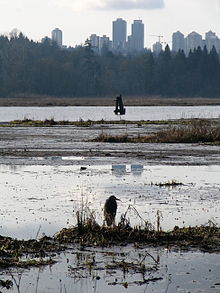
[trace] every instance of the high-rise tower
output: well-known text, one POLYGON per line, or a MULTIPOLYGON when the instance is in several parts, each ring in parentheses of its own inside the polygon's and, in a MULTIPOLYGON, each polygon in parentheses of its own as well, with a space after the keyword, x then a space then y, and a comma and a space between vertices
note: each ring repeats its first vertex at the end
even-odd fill
POLYGON ((191 49, 192 52, 193 50, 198 48, 199 47, 203 48, 203 43, 202 36, 199 34, 195 32, 191 32, 186 38, 186 47, 187 55, 191 49))
POLYGON ((126 21, 121 18, 119 18, 115 20, 117 21, 113 21, 113 34, 112 38, 113 42, 113 49, 114 51, 123 52, 125 48, 127 36, 127 25, 126 21))
POLYGON ((60 47, 62 47, 62 31, 60 29, 56 28, 52 31, 51 37, 52 35, 52 41, 58 43, 56 44, 60 47))
POLYGON ((181 50, 185 51, 186 47, 185 49, 185 42, 184 33, 183 35, 180 31, 176 31, 178 32, 173 33, 172 38, 172 51, 177 52, 180 50, 181 50))
POLYGON ((205 34, 205 42, 208 52, 210 52, 214 46, 216 50, 218 53, 220 50, 220 43, 219 39, 216 34, 217 33, 215 33, 211 31, 210 31, 205 34))
POLYGON ((128 42, 128 48, 129 52, 133 53, 136 52, 136 53, 142 51, 144 48, 144 25, 142 22, 142 20, 134 20, 133 24, 132 25, 132 33, 130 37, 129 35, 128 42))

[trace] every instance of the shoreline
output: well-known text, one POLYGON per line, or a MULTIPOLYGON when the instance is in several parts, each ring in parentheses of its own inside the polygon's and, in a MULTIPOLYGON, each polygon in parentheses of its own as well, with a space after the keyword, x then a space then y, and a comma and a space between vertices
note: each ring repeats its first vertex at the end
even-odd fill
MULTIPOLYGON (((40 107, 79 106, 114 106, 116 96, 100 97, 76 97, 70 98, 62 97, 36 96, 31 96, 29 97, 22 97, 0 98, 0 107, 40 107)), ((204 98, 200 97, 184 98, 169 98, 153 96, 138 96, 140 97, 132 96, 123 96, 123 101, 125 106, 213 106, 220 105, 220 98, 204 98)))

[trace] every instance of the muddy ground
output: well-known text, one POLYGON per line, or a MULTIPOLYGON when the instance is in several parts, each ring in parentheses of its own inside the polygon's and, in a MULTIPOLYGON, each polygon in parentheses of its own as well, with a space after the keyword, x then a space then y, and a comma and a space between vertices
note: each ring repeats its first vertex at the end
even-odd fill
MULTIPOLYGON (((91 158, 96 158, 95 164, 108 164, 108 162, 126 163, 133 162, 131 163, 157 164, 180 165, 220 165, 220 145, 202 144, 157 144, 135 143, 112 143, 90 142, 90 140, 96 137, 101 133, 116 135, 127 134, 130 136, 144 135, 158 131, 167 127, 167 125, 157 125, 153 124, 145 125, 132 124, 118 125, 109 124, 107 125, 93 125, 88 127, 68 126, 40 127, 0 127, 0 163, 9 164, 42 164, 53 165, 60 164, 59 158, 63 156, 76 156, 74 164, 81 164, 81 156, 85 157, 84 164, 90 165, 95 161, 91 158)), ((64 160, 61 164, 71 164, 69 160, 64 160)))

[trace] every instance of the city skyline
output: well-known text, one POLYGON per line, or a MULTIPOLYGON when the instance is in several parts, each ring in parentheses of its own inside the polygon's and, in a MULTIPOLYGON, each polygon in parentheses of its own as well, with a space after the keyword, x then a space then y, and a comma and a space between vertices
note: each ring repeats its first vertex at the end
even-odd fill
MULTIPOLYGON (((137 54, 141 53, 145 49, 149 50, 149 48, 144 47, 144 23, 140 20, 134 20, 131 26, 131 35, 127 35, 127 21, 121 18, 112 21, 112 40, 108 35, 99 36, 94 33, 89 36, 86 41, 89 41, 94 52, 99 55, 102 55, 111 50, 114 53, 121 53, 125 55, 130 54, 137 54)), ((185 36, 185 35, 178 30, 177 32, 173 32, 172 37, 172 41, 171 45, 170 45, 163 41, 161 35, 155 36, 159 39, 152 46, 151 51, 158 54, 165 49, 166 45, 169 45, 171 51, 178 53, 179 49, 184 51, 187 56, 191 50, 192 51, 200 47, 202 50, 205 46, 209 52, 215 47, 217 53, 220 54, 220 39, 218 35, 211 30, 205 33, 205 38, 203 39, 202 35, 194 31, 185 36)), ((68 46, 62 45, 62 31, 56 27, 51 33, 51 38, 47 37, 42 38, 42 43, 47 39, 56 42, 58 46, 64 49, 68 46)))
POLYGON ((94 33, 89 36, 88 40, 89 40, 94 52, 98 54, 102 54, 107 51, 112 51, 112 52, 125 54, 132 53, 130 54, 137 53, 141 53, 144 49, 144 23, 140 20, 134 20, 131 26, 131 35, 127 35, 127 21, 121 18, 118 18, 112 22, 112 39, 106 35, 100 36, 94 33))
MULTIPOLYGON (((86 38, 94 32, 98 35, 104 35, 111 36, 112 24, 113 19, 121 18, 126 19, 129 24, 136 19, 142 19, 145 26, 145 39, 144 46, 150 49, 157 40, 153 35, 164 35, 164 41, 171 46, 172 33, 178 30, 187 35, 193 31, 196 31, 204 37, 205 32, 212 30, 218 35, 220 34, 219 18, 220 6, 220 0, 153 0, 139 0, 135 1, 131 0, 86 0, 82 1, 76 0, 40 0, 36 1, 22 0, 17 1, 13 0, 0 0, 0 34, 9 33, 14 27, 23 32, 28 38, 39 42, 43 36, 49 35, 53 28, 59 27, 63 32, 63 44, 70 46, 74 46, 78 44, 83 44, 86 38)), ((127 34, 131 35, 131 28, 129 25, 127 34)))
MULTIPOLYGON (((93 34, 88 38, 95 53, 102 54, 102 50, 104 45, 105 51, 112 51, 116 53, 129 54, 129 53, 134 54, 142 52, 144 48, 145 50, 144 43, 144 23, 140 20, 134 20, 131 26, 132 28, 132 32, 130 36, 127 35, 127 22, 121 18, 119 18, 113 21, 112 39, 106 35, 100 36, 93 34)), ((170 50, 177 53, 179 50, 183 50, 187 56, 191 50, 192 51, 199 47, 202 49, 206 46, 208 52, 210 52, 214 46, 218 54, 220 53, 220 39, 218 35, 214 32, 210 30, 205 33, 205 39, 198 33, 194 31, 185 36, 183 33, 179 31, 172 33, 172 41, 170 45, 168 43, 170 50)), ((162 35, 157 35, 158 41, 155 42, 150 49, 153 53, 159 54, 165 47, 168 44, 162 40, 162 35)))

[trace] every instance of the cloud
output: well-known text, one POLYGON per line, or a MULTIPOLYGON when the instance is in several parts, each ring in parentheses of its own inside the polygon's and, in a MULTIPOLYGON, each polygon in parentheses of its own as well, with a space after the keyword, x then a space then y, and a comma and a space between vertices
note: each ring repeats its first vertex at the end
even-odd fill
POLYGON ((164 7, 164 1, 166 0, 55 0, 56 4, 60 7, 66 7, 71 8, 74 10, 79 11, 87 9, 104 10, 128 10, 137 9, 146 10, 159 9, 164 7))

